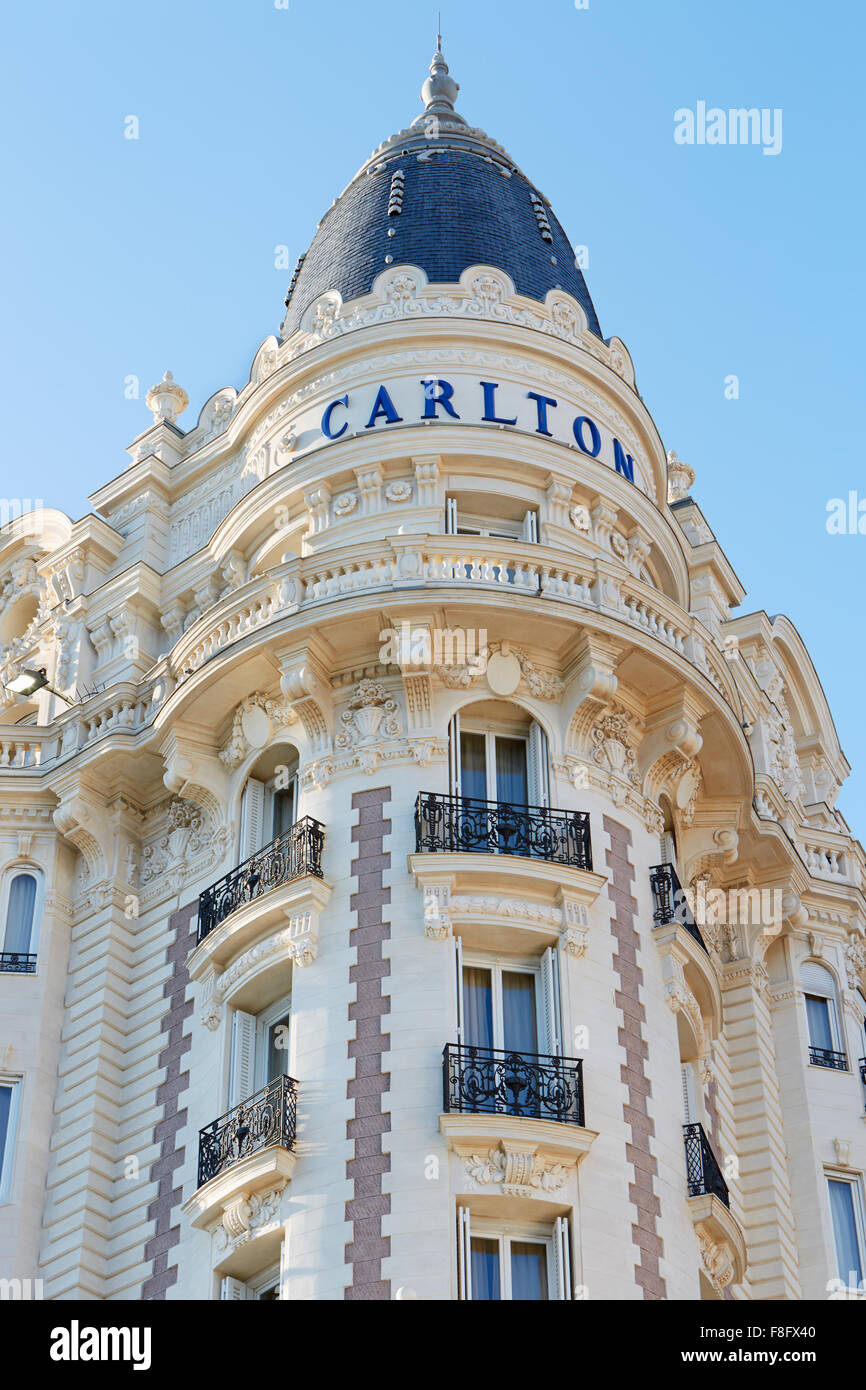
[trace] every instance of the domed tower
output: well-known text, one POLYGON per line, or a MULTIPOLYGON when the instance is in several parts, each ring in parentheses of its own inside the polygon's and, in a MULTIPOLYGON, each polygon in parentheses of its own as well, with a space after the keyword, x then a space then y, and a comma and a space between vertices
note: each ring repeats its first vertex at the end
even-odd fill
MULTIPOLYGON (((864 944, 860 902, 864 854, 833 805, 848 769, 808 653, 788 619, 733 615, 745 594, 691 492, 695 471, 663 448, 621 340, 604 337, 574 250, 547 200, 492 138, 465 121, 440 43, 414 123, 379 146, 324 217, 290 284, 281 332, 262 343, 243 390, 220 389, 185 432, 177 422, 187 396, 169 375, 151 394, 155 421, 130 447, 132 466, 92 498, 97 513, 57 543, 80 567, 56 553, 31 557, 45 581, 45 611, 19 650, 67 698, 84 670, 87 694, 69 709, 46 687, 32 697, 38 757, 2 773, 47 810, 42 854, 44 936, 66 991, 42 984, 35 954, 31 1016, 56 1030, 57 1084, 42 1066, 39 1121, 54 1106, 55 1144, 32 1150, 32 1179, 49 1183, 40 1245, 47 1296, 231 1299, 717 1299, 822 1297, 862 1237, 864 944), (100 1039, 100 1068, 80 1039, 86 1026, 100 1039), (134 1189, 122 1164, 140 1154, 134 1189), (58 1142, 79 1124, 83 1143, 58 1142)), ((28 909, 14 879, 18 951, 28 909)))

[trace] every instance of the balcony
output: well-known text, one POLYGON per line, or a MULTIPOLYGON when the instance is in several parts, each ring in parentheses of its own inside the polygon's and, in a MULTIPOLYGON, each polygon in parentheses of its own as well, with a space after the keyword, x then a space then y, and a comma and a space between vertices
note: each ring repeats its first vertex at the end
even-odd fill
POLYGON ((312 817, 305 817, 206 890, 199 897, 197 941, 200 945, 210 933, 238 909, 283 884, 309 876, 322 879, 322 853, 325 827, 312 817))
POLYGON ((864 1108, 866 1108, 866 1058, 861 1058, 859 1061, 859 1070, 861 1082, 864 1092, 864 1108))
POLYGON ((443 1108, 445 1114, 515 1116, 584 1127, 582 1060, 497 1050, 457 1044, 445 1046, 443 1057, 443 1108))
POLYGON ((730 1205, 729 1192, 715 1156, 700 1123, 683 1125, 688 1190, 690 1198, 704 1195, 717 1197, 727 1209, 730 1205))
POLYGON ((832 1070, 847 1072, 849 1068, 846 1053, 810 1045, 809 1050, 809 1056, 810 1064, 832 1070))
POLYGON ((708 954, 706 945, 695 921, 684 891, 672 864, 661 864, 650 869, 650 880, 654 904, 653 923, 655 927, 666 926, 674 922, 680 923, 704 952, 708 954))
POLYGON ((297 1082, 283 1075, 199 1132, 198 1187, 265 1150, 277 1147, 292 1153, 295 1147, 297 1106, 297 1082))
POLYGON ((36 954, 31 954, 12 952, 1 952, 0 957, 0 974, 35 974, 37 958, 36 954))
POLYGON ((518 856, 566 866, 587 872, 592 872, 592 854, 588 813, 566 811, 542 807, 526 807, 435 793, 419 793, 415 808, 416 851, 420 853, 473 853, 518 856))

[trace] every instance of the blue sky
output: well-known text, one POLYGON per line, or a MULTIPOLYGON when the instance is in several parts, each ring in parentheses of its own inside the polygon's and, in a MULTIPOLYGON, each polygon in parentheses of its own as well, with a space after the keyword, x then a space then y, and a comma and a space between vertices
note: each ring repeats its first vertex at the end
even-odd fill
MULTIPOLYGON (((745 607, 789 614, 812 652, 854 772, 839 804, 862 837, 866 823, 866 721, 862 716, 862 608, 866 536, 826 534, 827 501, 866 488, 856 409, 862 390, 864 104, 862 98, 863 7, 854 3, 729 0, 724 4, 594 0, 579 11, 572 0, 462 0, 443 7, 445 51, 461 90, 460 111, 494 135, 549 197, 573 242, 589 247, 588 281, 605 335, 619 334, 633 352, 640 389, 666 441, 699 473, 694 492, 748 592, 745 607), (698 103, 783 110, 783 144, 776 158, 752 146, 677 146, 674 112, 698 103), (739 400, 725 399, 725 377, 739 377, 739 400)), ((279 325, 288 272, 274 267, 274 247, 287 245, 292 263, 311 241, 316 223, 374 146, 413 117, 433 46, 436 3, 330 0, 178 0, 72 5, 7 6, 0 74, 6 214, 0 230, 6 311, 1 363, 7 398, 0 494, 39 498, 79 517, 91 491, 127 466, 124 446, 149 423, 143 393, 169 366, 190 394, 189 427, 206 397, 223 384, 242 385, 259 342, 279 325), (140 378, 141 400, 125 399, 124 381, 140 378), (123 138, 129 114, 141 122, 138 141, 123 138)))

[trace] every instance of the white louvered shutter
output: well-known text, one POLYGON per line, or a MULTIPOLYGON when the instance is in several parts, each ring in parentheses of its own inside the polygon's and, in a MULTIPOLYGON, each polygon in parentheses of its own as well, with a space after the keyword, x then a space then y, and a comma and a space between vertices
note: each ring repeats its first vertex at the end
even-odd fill
POLYGON ((461 752, 460 748, 461 736, 461 726, 459 714, 455 714, 451 720, 449 738, 449 756, 450 790, 452 796, 461 796, 461 752))
POLYGON ((569 1223, 567 1217, 560 1217, 555 1220, 554 1231, 554 1281, 553 1298, 557 1300, 571 1300, 573 1296, 572 1283, 571 1256, 569 1223))
POLYGON ((548 746, 545 732, 537 722, 533 721, 531 725, 528 746, 528 801, 531 806, 549 807, 549 785, 548 746))
POLYGON ((675 841, 672 833, 666 831, 661 835, 659 843, 660 849, 660 863, 675 865, 676 860, 675 849, 675 841))
POLYGON ((255 1016, 236 1009, 233 1014, 229 1095, 229 1107, 232 1108, 251 1097, 255 1092, 255 1065, 257 1022, 255 1016))
POLYGON ((456 535, 458 529, 457 502, 457 498, 447 498, 445 508, 445 533, 448 535, 456 535))
POLYGON ((247 1285, 242 1281, 227 1275, 221 1282, 221 1300, 242 1301, 246 1301, 249 1296, 249 1291, 247 1285))
POLYGON ((694 1070, 691 1064, 686 1064, 681 1067, 682 1089, 684 1123, 692 1124, 697 1122, 697 1115, 694 1091, 694 1070))
POLYGON ((462 1046, 464 1039, 463 1000, 463 971, 462 938, 456 935, 452 938, 454 945, 454 960, 456 995, 457 1044, 462 1046))
POLYGON ((553 1056, 562 1056, 562 1037, 559 957, 556 947, 550 947, 543 953, 541 970, 543 1025, 542 1039, 544 1053, 553 1056))
POLYGON ((538 524, 537 513, 533 510, 529 510, 524 517, 522 536, 523 540, 532 543, 537 543, 538 539, 538 524))
POLYGON ((242 797, 241 814, 241 837, 240 856, 241 862, 257 852, 265 844, 264 833, 265 784, 251 777, 247 783, 242 797))
POLYGON ((470 1211, 467 1207, 457 1207, 458 1274, 458 1300, 472 1300, 470 1211))

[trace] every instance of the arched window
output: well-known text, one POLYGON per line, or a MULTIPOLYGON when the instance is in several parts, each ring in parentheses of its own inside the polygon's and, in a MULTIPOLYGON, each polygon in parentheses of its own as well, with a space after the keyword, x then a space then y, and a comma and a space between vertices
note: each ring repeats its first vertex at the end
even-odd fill
POLYGON ((241 802, 240 860, 244 860, 287 833, 298 819, 298 760, 296 750, 286 747, 270 751, 267 757, 256 764, 245 786, 241 802))
POLYGON ((6 973, 29 973, 35 966, 35 949, 38 914, 40 882, 35 872, 27 870, 17 870, 8 875, 5 883, 3 896, 4 910, 3 914, 4 924, 0 968, 6 973))
POLYGON ((547 742, 543 729, 520 708, 499 702, 486 701, 469 707, 452 719, 450 731, 451 780, 453 793, 469 800, 504 803, 516 807, 546 807, 549 803, 549 782, 547 742))
POLYGON ((847 1058, 844 1050, 839 1020, 835 979, 827 968, 813 961, 808 961, 803 964, 801 976, 805 1000, 809 1040, 810 1062, 816 1065, 838 1070, 847 1070, 847 1058))

